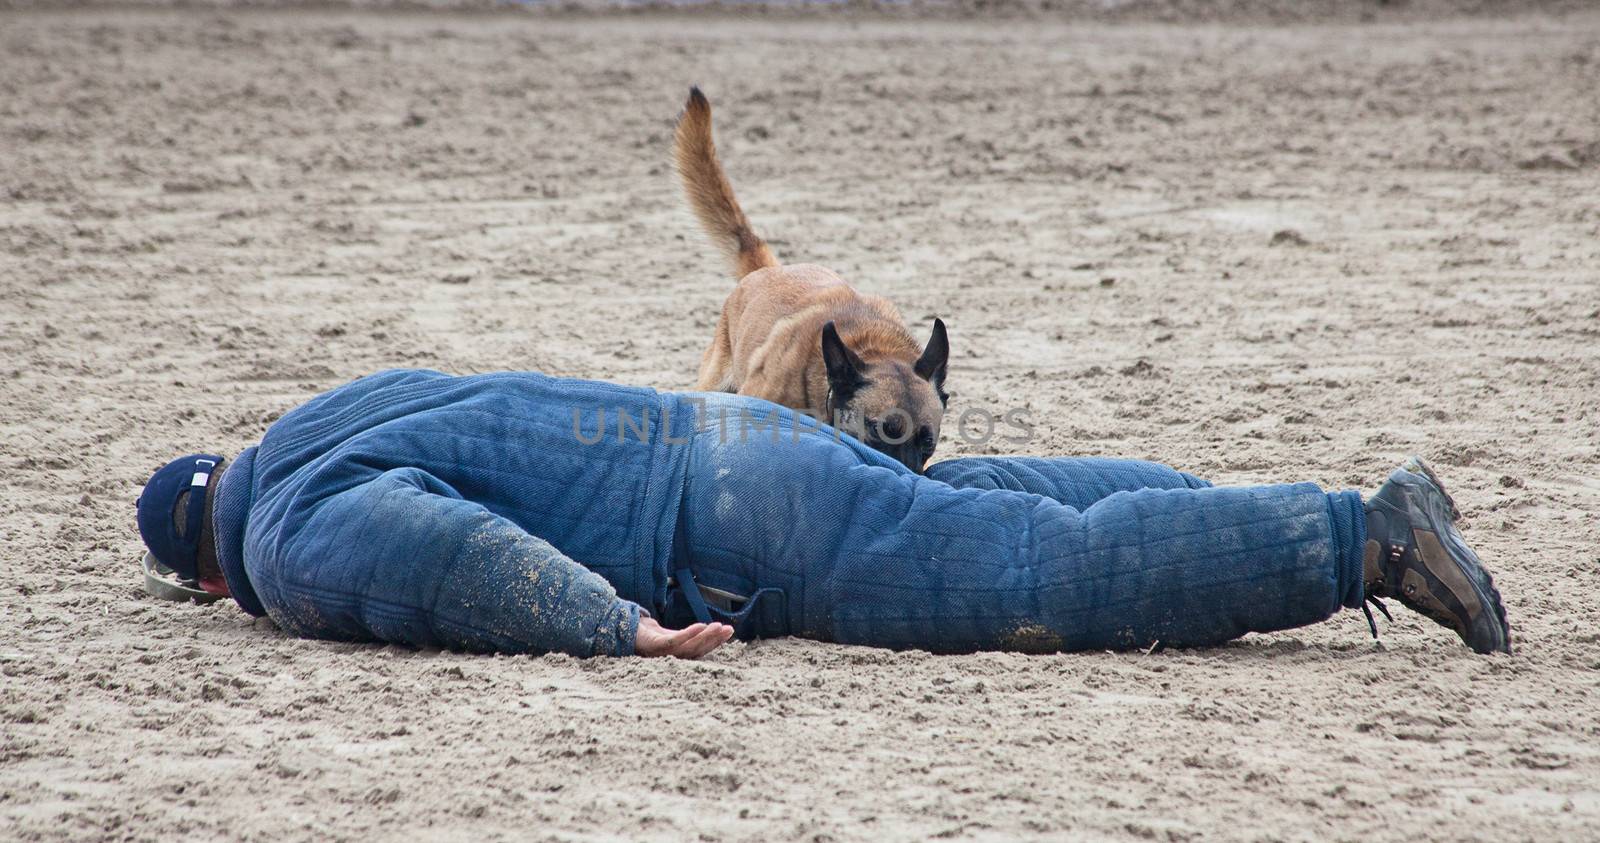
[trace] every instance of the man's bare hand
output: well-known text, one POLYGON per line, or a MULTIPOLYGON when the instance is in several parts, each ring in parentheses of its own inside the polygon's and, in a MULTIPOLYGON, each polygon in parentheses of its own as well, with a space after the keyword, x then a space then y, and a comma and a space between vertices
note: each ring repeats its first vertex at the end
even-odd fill
POLYGON ((703 624, 697 623, 681 630, 669 630, 662 627, 654 618, 641 617, 637 629, 635 651, 637 655, 645 657, 671 656, 687 659, 695 659, 705 655, 730 640, 734 631, 732 626, 719 623, 703 624))

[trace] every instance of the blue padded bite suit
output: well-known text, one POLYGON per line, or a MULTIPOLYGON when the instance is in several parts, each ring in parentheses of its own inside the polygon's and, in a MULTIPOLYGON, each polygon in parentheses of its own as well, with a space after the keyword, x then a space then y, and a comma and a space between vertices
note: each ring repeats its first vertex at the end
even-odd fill
POLYGON ((798 635, 826 641, 949 652, 989 649, 1054 650, 1212 645, 1246 634, 1311 624, 1361 600, 1362 502, 1351 492, 1327 493, 1310 484, 1223 489, 1154 463, 1106 459, 987 458, 947 460, 919 476, 847 436, 767 402, 723 394, 676 394, 523 372, 456 377, 428 371, 390 371, 337 388, 283 416, 222 478, 214 513, 220 559, 239 604, 302 636, 513 652, 630 655, 641 606, 673 625, 704 615, 737 622, 742 636, 798 635), (712 593, 757 597, 744 605, 707 606, 690 580, 712 593))

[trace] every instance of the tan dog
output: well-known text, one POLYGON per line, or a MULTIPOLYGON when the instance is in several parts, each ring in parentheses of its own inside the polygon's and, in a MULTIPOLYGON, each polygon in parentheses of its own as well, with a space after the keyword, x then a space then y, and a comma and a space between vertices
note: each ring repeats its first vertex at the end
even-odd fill
POLYGON ((810 264, 780 265, 765 242, 755 234, 739 205, 714 150, 710 104, 698 88, 693 88, 675 132, 675 161, 693 211, 712 239, 727 253, 740 280, 724 304, 712 342, 703 355, 696 388, 758 397, 819 416, 920 473, 937 445, 947 397, 943 388, 949 356, 945 325, 936 318, 926 350, 919 348, 893 305, 884 298, 860 294, 827 268, 810 264))

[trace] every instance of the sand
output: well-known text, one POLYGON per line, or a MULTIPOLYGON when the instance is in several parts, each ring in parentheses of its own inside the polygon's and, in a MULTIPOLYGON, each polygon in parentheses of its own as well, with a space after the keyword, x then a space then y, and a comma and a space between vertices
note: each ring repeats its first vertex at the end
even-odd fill
POLYGON ((1600 168, 1600 16, 1450 19, 1280 26, 629 17, 182 11, 0 14, 0 836, 13 839, 799 839, 1595 839, 1600 832, 1600 168), (703 662, 481 656, 294 640, 231 607, 162 604, 139 591, 132 503, 151 469, 200 446, 236 453, 287 408, 379 367, 518 368, 686 389, 731 279, 682 209, 666 156, 673 116, 691 82, 713 97, 725 157, 746 208, 783 259, 817 261, 896 301, 921 332, 936 314, 951 325, 953 409, 1023 407, 1038 424, 1034 441, 976 446, 947 435, 941 453, 1105 454, 1158 459, 1224 482, 1298 481, 1369 490, 1408 452, 1426 454, 1455 491, 1471 538, 1496 572, 1515 631, 1514 657, 1474 657, 1451 634, 1402 609, 1374 644, 1360 614, 1207 651, 948 658, 783 640, 731 646, 703 662))

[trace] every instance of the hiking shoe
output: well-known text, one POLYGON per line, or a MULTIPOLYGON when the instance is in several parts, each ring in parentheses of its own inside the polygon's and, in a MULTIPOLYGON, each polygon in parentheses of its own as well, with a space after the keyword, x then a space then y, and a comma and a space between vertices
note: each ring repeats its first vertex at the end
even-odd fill
MULTIPOLYGON (((1510 652, 1510 633, 1501 599, 1489 573, 1455 527, 1460 512, 1431 469, 1420 457, 1409 457, 1365 503, 1367 539, 1364 549, 1366 599, 1388 614, 1380 598, 1389 597, 1455 631, 1472 650, 1479 653, 1510 652)), ((1368 618, 1376 636, 1376 626, 1368 609, 1368 618)))

